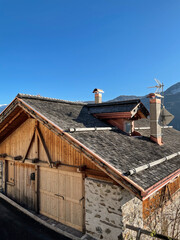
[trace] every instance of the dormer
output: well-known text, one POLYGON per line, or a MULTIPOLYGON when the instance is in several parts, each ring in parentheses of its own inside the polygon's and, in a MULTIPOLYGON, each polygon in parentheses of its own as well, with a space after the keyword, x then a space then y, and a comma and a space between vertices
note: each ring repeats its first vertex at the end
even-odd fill
POLYGON ((89 113, 93 115, 97 118, 102 120, 112 125, 129 134, 134 134, 134 120, 145 118, 149 115, 148 111, 139 99, 135 99, 135 100, 122 101, 118 102, 109 102, 94 104, 88 104, 87 106, 89 110, 89 113))

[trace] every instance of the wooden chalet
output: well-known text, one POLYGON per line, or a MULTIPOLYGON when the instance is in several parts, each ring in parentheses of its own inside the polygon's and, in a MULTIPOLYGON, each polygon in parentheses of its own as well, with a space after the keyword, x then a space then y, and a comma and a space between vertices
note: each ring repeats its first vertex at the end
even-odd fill
MULTIPOLYGON (((143 216, 142 220, 147 217, 147 211, 143 210, 143 206, 148 205, 150 197, 162 189, 166 185, 170 186, 171 196, 179 191, 180 157, 180 133, 172 128, 163 129, 163 145, 161 146, 153 142, 149 137, 149 129, 147 128, 149 112, 139 100, 110 103, 90 104, 67 101, 23 94, 19 94, 0 115, 0 158, 3 163, 3 169, 2 173, 3 179, 2 188, 4 194, 24 206, 78 230, 89 234, 98 239, 102 238, 107 239, 116 239, 123 231, 124 218, 119 214, 120 221, 114 218, 117 205, 119 210, 120 206, 131 201, 135 198, 139 205, 143 216), (172 157, 166 161, 159 161, 156 165, 154 162, 168 156, 172 157), (108 199, 112 197, 113 193, 115 197, 108 206, 108 199), (106 213, 106 209, 111 209, 114 202, 114 207, 106 213), (115 198, 120 194, 122 198, 115 198), (155 165, 147 165, 153 162, 155 165)), ((122 207, 121 212, 126 210, 122 207)))

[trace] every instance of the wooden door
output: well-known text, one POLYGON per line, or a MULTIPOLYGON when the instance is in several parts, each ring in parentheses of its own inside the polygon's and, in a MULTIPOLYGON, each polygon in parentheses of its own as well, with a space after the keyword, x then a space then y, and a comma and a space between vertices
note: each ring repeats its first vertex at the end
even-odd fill
POLYGON ((61 171, 62 170, 48 168, 40 167, 39 172, 39 205, 40 213, 56 220, 67 225, 77 229, 83 232, 84 224, 84 190, 83 175, 82 173, 61 171))

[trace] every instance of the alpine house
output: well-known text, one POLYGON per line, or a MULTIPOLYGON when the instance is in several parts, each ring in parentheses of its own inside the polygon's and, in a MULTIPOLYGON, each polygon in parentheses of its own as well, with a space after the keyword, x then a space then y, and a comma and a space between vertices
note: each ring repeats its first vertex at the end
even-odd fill
MULTIPOLYGON (((163 211, 175 213, 174 204, 179 202, 180 192, 180 132, 170 127, 162 127, 159 122, 161 103, 159 98, 155 94, 150 94, 150 114, 139 99, 120 102, 102 102, 101 89, 94 90, 96 100, 94 104, 67 101, 37 96, 18 94, 0 115, 0 157, 2 164, 2 191, 5 195, 31 210, 38 212, 68 226, 72 227, 97 239, 127 239, 137 233, 128 229, 127 224, 141 228, 148 228, 149 218, 153 222, 152 215, 160 209, 165 201, 163 211)), ((170 236, 172 229, 172 224, 168 224, 167 233, 170 236)))

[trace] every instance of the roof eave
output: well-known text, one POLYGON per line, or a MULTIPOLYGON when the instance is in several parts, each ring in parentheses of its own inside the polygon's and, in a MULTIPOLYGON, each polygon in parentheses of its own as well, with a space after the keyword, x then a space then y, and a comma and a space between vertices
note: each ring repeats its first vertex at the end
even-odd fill
POLYGON ((152 186, 144 191, 142 191, 141 196, 142 196, 142 200, 144 200, 148 198, 153 194, 156 192, 171 181, 175 178, 180 175, 180 169, 178 169, 178 170, 169 175, 165 178, 163 178, 163 179, 152 186))

